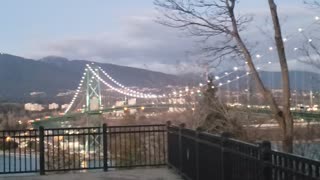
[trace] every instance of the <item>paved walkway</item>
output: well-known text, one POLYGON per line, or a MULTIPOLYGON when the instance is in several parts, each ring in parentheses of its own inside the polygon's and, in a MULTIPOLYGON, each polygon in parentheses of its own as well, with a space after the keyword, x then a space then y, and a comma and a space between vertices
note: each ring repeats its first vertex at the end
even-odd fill
POLYGON ((78 173, 72 173, 54 174, 42 176, 38 175, 17 175, 9 176, 3 177, 5 176, 0 176, 0 180, 183 180, 171 170, 166 168, 135 168, 137 169, 125 170, 117 170, 106 172, 101 172, 101 170, 92 172, 92 171, 88 172, 78 173))

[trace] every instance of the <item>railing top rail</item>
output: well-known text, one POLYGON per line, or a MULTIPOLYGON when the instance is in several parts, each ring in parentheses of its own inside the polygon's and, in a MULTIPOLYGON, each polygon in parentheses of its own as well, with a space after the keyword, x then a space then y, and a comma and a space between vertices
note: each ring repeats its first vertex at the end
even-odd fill
POLYGON ((35 132, 39 130, 37 129, 30 130, 26 129, 28 130, 0 130, 0 133, 10 133, 25 132, 35 132))
POLYGON ((278 155, 282 157, 294 160, 298 160, 302 161, 306 163, 314 164, 315 165, 320 166, 320 161, 315 160, 311 159, 301 156, 295 154, 291 154, 283 152, 280 152, 275 150, 271 150, 271 152, 270 153, 274 155, 278 155))
POLYGON ((228 138, 228 141, 238 143, 243 145, 250 146, 255 148, 259 148, 259 144, 253 143, 251 143, 247 142, 232 138, 228 138))
POLYGON ((97 126, 95 127, 73 127, 59 128, 44 128, 44 130, 74 130, 77 129, 75 130, 90 129, 98 129, 103 127, 97 126))
POLYGON ((131 125, 117 126, 108 126, 108 128, 120 128, 135 127, 147 127, 162 126, 160 127, 164 126, 163 127, 167 125, 164 124, 147 124, 143 125, 131 125))

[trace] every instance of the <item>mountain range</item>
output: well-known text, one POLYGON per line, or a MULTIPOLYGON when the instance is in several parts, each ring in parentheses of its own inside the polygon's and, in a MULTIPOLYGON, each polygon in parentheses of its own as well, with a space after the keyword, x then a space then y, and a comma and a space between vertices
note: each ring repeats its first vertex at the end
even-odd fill
MULTIPOLYGON (((90 61, 82 60, 70 60, 60 57, 51 56, 38 60, 28 59, 7 54, 0 54, 0 100, 5 101, 19 101, 17 102, 35 100, 32 95, 36 95, 37 99, 42 96, 44 96, 48 99, 54 98, 59 93, 61 93, 76 89, 85 68, 86 64, 91 63, 90 61)), ((103 69, 114 78, 121 83, 127 86, 158 88, 169 85, 186 85, 188 82, 187 78, 148 70, 117 65, 104 63, 94 63, 103 69)))
MULTIPOLYGON (((0 54, 0 101, 20 102, 37 101, 52 101, 57 98, 57 94, 66 92, 76 89, 85 67, 91 61, 81 60, 71 60, 61 57, 51 56, 43 58, 39 60, 34 60, 7 54, 0 54)), ((154 88, 162 88, 169 85, 175 86, 196 85, 199 81, 199 77, 188 75, 174 75, 142 69, 117 65, 106 63, 95 63, 99 66, 119 82, 127 86, 145 87, 154 88)), ((295 90, 320 90, 320 74, 310 72, 294 71, 290 71, 291 88, 295 90)), ((280 72, 272 72, 262 71, 260 74, 263 81, 268 88, 281 89, 281 76, 280 72)), ((254 81, 247 76, 239 79, 237 82, 231 82, 228 88, 236 89, 239 87, 244 90, 249 83, 254 86, 254 81)), ((245 72, 239 71, 219 80, 223 83, 236 78, 245 74, 245 72)), ((66 99, 70 100, 71 96, 66 99)), ((221 73, 220 77, 224 76, 221 73)))

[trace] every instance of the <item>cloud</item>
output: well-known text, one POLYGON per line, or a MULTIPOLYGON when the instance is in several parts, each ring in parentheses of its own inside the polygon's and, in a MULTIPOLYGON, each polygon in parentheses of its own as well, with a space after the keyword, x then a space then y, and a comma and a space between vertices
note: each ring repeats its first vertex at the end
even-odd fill
MULTIPOLYGON (((83 59, 142 68, 170 73, 185 73, 204 70, 197 66, 197 62, 203 60, 201 56, 194 55, 194 52, 199 51, 200 47, 199 43, 195 42, 195 39, 188 36, 175 29, 168 28, 158 24, 154 21, 157 14, 153 12, 138 16, 127 16, 123 18, 118 31, 101 31, 101 33, 70 37, 49 42, 44 42, 38 43, 39 45, 34 47, 33 53, 27 56, 34 58, 41 58, 49 55, 62 56, 71 59, 83 59)), ((263 52, 267 56, 266 48, 273 44, 272 39, 261 34, 257 27, 262 27, 267 26, 264 20, 270 13, 265 9, 247 9, 243 8, 240 13, 251 13, 255 15, 255 20, 250 26, 250 31, 244 32, 246 39, 250 39, 253 45, 255 41, 264 42, 256 46, 252 45, 255 53, 263 52)), ((284 35, 289 34, 298 28, 297 19, 301 25, 310 24, 314 14, 299 7, 286 7, 281 11, 281 15, 291 17, 285 20, 285 26, 284 35), (310 19, 305 23, 305 19, 310 19)), ((233 63, 225 63, 224 67, 233 67, 233 63)), ((289 46, 295 46, 299 42, 294 42, 289 46)), ((214 40, 209 42, 214 44, 214 40)), ((270 28, 270 23, 268 26, 270 28)))
POLYGON ((174 72, 174 67, 182 61, 185 62, 187 61, 191 63, 191 59, 187 59, 188 52, 195 50, 195 43, 191 38, 187 38, 175 30, 158 24, 154 20, 154 16, 130 16, 123 20, 121 31, 117 32, 102 32, 98 34, 85 36, 73 37, 50 42, 43 42, 40 47, 35 47, 39 50, 28 56, 39 58, 50 55, 61 56, 71 59, 84 59, 137 67, 148 67, 153 70, 166 71, 174 72))

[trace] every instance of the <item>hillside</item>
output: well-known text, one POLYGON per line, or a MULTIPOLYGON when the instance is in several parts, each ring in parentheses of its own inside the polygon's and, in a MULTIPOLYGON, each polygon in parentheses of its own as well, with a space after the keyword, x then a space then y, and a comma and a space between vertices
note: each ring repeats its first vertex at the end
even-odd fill
MULTIPOLYGON (((32 99, 30 95, 31 92, 44 92, 43 96, 47 98, 54 98, 58 93, 75 89, 81 77, 86 64, 91 62, 83 60, 68 60, 64 58, 51 56, 40 60, 34 60, 6 54, 0 54, 0 100, 5 101, 26 101, 32 99)), ((118 81, 128 86, 149 87, 161 87, 169 85, 182 85, 187 83, 187 81, 181 77, 142 69, 103 63, 95 63, 100 66, 118 81)))

